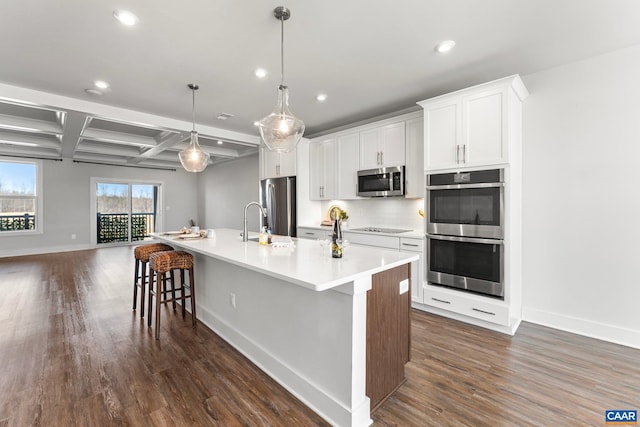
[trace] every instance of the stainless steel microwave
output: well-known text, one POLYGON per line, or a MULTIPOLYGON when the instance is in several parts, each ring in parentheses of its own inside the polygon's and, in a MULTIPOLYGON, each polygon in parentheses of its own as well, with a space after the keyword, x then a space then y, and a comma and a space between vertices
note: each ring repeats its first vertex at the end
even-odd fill
POLYGON ((396 167, 390 167, 358 171, 357 176, 357 195, 363 197, 380 197, 401 196, 405 196, 405 187, 404 176, 405 166, 398 166, 396 167))

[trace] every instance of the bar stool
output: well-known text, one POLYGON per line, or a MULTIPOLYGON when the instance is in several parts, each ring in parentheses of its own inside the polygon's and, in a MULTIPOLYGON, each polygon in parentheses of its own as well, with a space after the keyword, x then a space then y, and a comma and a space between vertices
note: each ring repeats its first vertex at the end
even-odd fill
POLYGON ((155 338, 159 340, 160 328, 160 305, 172 302, 175 310, 175 304, 176 300, 181 300, 183 320, 186 314, 185 300, 190 298, 191 308, 192 326, 195 328, 197 324, 196 319, 196 307, 194 265, 192 254, 182 251, 171 251, 167 252, 157 252, 150 255, 149 260, 150 275, 149 290, 149 299, 148 308, 149 312, 148 321, 148 326, 151 327, 151 315, 154 295, 156 297, 155 330, 155 338), (180 287, 175 289, 173 279, 171 290, 164 289, 160 290, 160 281, 166 282, 166 273, 170 272, 173 278, 173 270, 180 270, 180 287), (189 284, 185 283, 185 271, 189 271, 189 284), (180 290, 180 295, 177 299, 175 295, 175 290, 180 290), (172 299, 167 299, 167 292, 172 292, 172 299), (188 288, 188 294, 185 293, 188 288))
POLYGON ((135 264, 134 273, 133 302, 133 310, 136 310, 138 286, 141 288, 140 303, 140 318, 144 317, 145 301, 145 287, 147 280, 147 264, 152 253, 164 251, 172 251, 174 247, 160 243, 156 243, 138 246, 134 249, 135 264))

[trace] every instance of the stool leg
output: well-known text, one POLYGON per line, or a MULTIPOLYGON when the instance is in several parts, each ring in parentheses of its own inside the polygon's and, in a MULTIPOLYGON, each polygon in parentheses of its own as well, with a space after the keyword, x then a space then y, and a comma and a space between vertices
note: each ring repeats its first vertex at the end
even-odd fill
POLYGON ((197 326, 196 313, 196 306, 195 285, 195 281, 194 270, 192 266, 189 270, 190 288, 191 312, 192 310, 192 324, 194 328, 197 326))
MULTIPOLYGON (((160 292, 156 292, 156 306, 155 333, 155 339, 158 340, 160 335, 160 317, 161 297, 162 293, 160 292)), ((162 272, 162 278, 163 284, 166 280, 166 272, 162 272)))
POLYGON ((180 292, 182 308, 182 315, 183 319, 185 318, 186 314, 186 308, 185 287, 185 271, 184 269, 180 269, 180 277, 181 281, 180 292))
POLYGON ((140 302, 140 306, 141 310, 140 313, 140 317, 143 318, 145 311, 145 295, 147 276, 147 262, 141 261, 140 281, 141 281, 140 287, 141 289, 140 302))
POLYGON ((138 282, 137 284, 138 279, 139 265, 139 260, 135 259, 134 275, 133 298, 133 311, 137 310, 136 309, 137 298, 137 294, 138 282))
MULTIPOLYGON (((156 273, 150 266, 149 271, 149 277, 148 300, 148 314, 147 319, 148 327, 151 327, 151 318, 153 303, 152 299, 154 288, 155 277, 156 273)), ((158 278, 158 282, 161 280, 158 278)), ((158 283, 157 288, 159 288, 158 283)), ((156 311, 158 310, 156 306, 156 311)))
POLYGON ((172 303, 173 311, 176 311, 176 302, 175 283, 175 277, 174 270, 171 270, 170 274, 171 286, 172 299, 173 299, 172 303))

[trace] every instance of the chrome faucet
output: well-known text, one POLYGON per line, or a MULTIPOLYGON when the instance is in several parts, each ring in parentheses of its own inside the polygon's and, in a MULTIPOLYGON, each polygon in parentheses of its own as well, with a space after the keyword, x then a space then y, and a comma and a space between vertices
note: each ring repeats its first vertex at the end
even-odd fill
POLYGON ((247 210, 249 206, 254 205, 258 207, 260 209, 263 216, 265 218, 267 217, 267 213, 265 209, 257 202, 250 202, 245 206, 244 211, 244 226, 242 235, 243 237, 243 242, 248 242, 247 220, 247 210))

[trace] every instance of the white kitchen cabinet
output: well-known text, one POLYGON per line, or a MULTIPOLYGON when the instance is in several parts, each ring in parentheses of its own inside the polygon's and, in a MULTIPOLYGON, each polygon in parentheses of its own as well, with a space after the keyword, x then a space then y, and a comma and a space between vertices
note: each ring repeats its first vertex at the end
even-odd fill
POLYGON ((297 237, 300 238, 310 239, 314 240, 319 239, 323 240, 326 239, 331 239, 332 235, 332 231, 327 229, 314 228, 308 227, 297 227, 297 237))
POLYGON ((411 297, 413 302, 423 303, 423 289, 425 276, 424 273, 424 240, 419 238, 411 238, 401 237, 399 240, 399 248, 401 252, 418 253, 420 259, 411 263, 411 297))
POLYGON ((509 305, 503 301, 493 300, 471 294, 467 294, 454 290, 429 285, 425 285, 423 290, 424 294, 423 296, 425 305, 434 307, 484 321, 504 326, 509 326, 511 321, 509 311, 509 305))
POLYGON ((405 175, 405 197, 410 198, 423 198, 425 189, 424 158, 424 121, 422 117, 407 120, 405 126, 405 148, 406 152, 405 175))
POLYGON ((337 198, 342 200, 357 199, 357 173, 359 165, 359 133, 355 132, 338 136, 337 141, 337 160, 338 164, 337 179, 337 198))
POLYGON ((393 123, 371 129, 360 131, 359 155, 360 159, 360 169, 372 169, 393 166, 401 166, 405 164, 405 121, 393 123))
POLYGON ((260 164, 261 168, 260 175, 261 179, 296 175, 296 149, 288 153, 279 153, 270 151, 263 146, 260 147, 260 164))
POLYGON ((379 247, 398 250, 399 248, 399 238, 392 236, 376 234, 356 233, 343 230, 343 238, 351 244, 355 244, 379 247))
POLYGON ((310 161, 309 165, 310 177, 310 200, 328 200, 336 198, 337 166, 337 147, 338 139, 333 137, 311 143, 309 147, 310 151, 310 161))
POLYGON ((509 163, 512 128, 520 132, 520 124, 519 103, 529 94, 518 76, 513 76, 420 102, 424 110, 424 170, 458 169, 462 167, 477 167, 501 165, 509 163))

